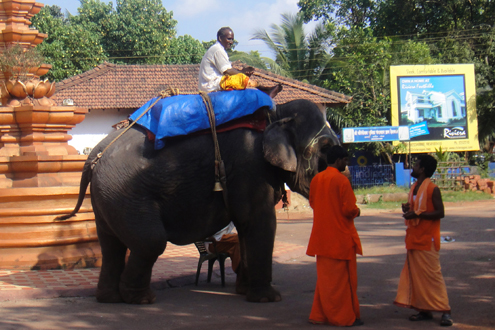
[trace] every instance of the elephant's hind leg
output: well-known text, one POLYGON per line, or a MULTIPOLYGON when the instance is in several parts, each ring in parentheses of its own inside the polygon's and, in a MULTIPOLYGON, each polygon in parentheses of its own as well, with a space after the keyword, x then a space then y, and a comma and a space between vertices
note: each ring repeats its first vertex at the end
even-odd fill
POLYGON ((127 249, 126 246, 121 243, 119 239, 112 235, 106 233, 99 229, 98 230, 98 235, 102 252, 103 259, 97 288, 96 297, 98 302, 107 303, 115 303, 124 302, 120 295, 119 286, 120 279, 125 267, 125 257, 127 249))
POLYGON ((152 272, 152 268, 157 258, 147 259, 132 252, 128 260, 128 264, 119 284, 120 294, 126 303, 135 304, 151 304, 155 302, 156 298, 155 293, 151 290, 150 285, 152 272))

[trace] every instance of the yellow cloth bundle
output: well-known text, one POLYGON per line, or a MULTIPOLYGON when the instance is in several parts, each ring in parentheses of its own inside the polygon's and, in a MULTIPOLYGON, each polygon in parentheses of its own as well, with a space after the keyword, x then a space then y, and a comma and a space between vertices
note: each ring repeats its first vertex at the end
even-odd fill
POLYGON ((221 79, 220 83, 220 87, 224 90, 244 90, 248 86, 249 80, 250 78, 246 75, 242 73, 239 73, 235 75, 224 75, 221 79))

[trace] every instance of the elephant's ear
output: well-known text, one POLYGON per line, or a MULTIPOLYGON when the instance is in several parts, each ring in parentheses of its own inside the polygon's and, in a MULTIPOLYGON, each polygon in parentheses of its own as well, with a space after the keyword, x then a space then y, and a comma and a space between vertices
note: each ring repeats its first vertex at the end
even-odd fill
POLYGON ((263 144, 264 158, 270 163, 287 171, 295 172, 297 167, 297 158, 295 150, 291 142, 290 130, 287 124, 293 118, 286 118, 272 124, 265 130, 263 144))

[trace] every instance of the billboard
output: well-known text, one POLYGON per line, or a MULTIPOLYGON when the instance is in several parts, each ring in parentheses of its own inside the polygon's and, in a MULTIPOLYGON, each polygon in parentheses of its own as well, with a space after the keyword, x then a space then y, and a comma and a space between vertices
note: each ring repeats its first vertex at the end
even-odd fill
POLYGON ((435 152, 435 148, 450 151, 462 151, 479 150, 476 108, 475 77, 474 64, 444 64, 440 65, 409 65, 391 66, 390 71, 392 126, 409 126, 411 144, 410 149, 412 153, 435 152))

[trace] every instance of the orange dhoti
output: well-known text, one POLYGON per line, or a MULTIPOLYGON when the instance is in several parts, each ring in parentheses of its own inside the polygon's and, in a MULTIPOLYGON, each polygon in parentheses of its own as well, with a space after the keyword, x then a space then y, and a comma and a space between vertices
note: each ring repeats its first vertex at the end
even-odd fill
POLYGON ((400 276, 400 278, 397 295, 394 304, 403 307, 413 308, 419 311, 424 311, 450 313, 450 307, 445 282, 441 272, 441 268, 439 258, 439 252, 432 246, 431 251, 421 250, 407 250, 407 256, 405 264, 400 276))
POLYGON ((215 246, 217 251, 214 251, 213 244, 210 244, 208 248, 210 252, 227 253, 231 260, 232 264, 232 268, 235 273, 238 273, 238 268, 241 260, 239 239, 237 234, 227 234, 222 236, 221 240, 216 242, 215 246))
POLYGON ((338 326, 351 326, 356 319, 360 319, 360 312, 359 303, 357 295, 357 268, 356 257, 354 253, 354 258, 350 260, 340 260, 322 256, 316 256, 317 276, 317 280, 313 304, 310 316, 310 321, 323 322, 338 326))

